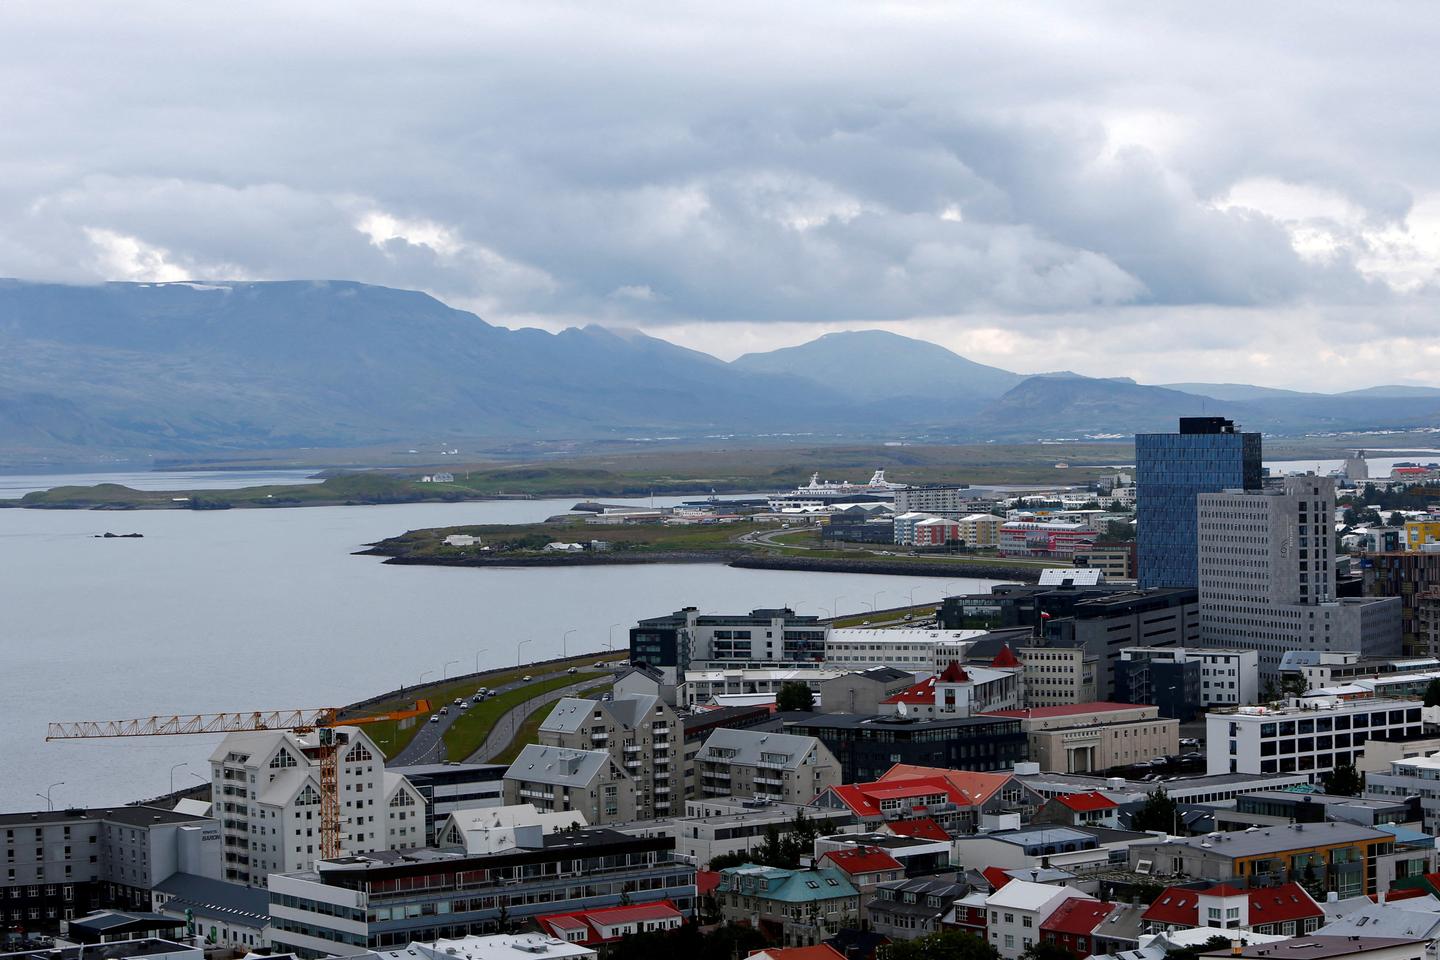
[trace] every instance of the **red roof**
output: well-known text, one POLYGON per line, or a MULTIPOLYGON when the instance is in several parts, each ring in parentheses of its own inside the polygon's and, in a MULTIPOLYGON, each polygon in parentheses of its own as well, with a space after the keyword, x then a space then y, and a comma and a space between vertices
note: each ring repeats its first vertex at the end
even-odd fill
POLYGON ((588 929, 584 944, 599 943, 619 938, 603 936, 599 928, 603 926, 650 921, 684 919, 680 911, 668 899, 652 903, 607 907, 567 913, 545 915, 536 917, 536 922, 543 931, 553 936, 560 930, 588 929))
POLYGON ((1133 710, 1146 705, 1141 705, 1101 701, 1021 709, 1006 709, 987 712, 981 715, 1022 719, 1058 717, 1094 713, 1133 710))
POLYGON ((1073 897, 1065 901, 1041 925, 1041 930, 1080 935, 1088 935, 1112 912, 1115 904, 1078 897, 1073 897))
POLYGON ((947 832, 930 817, 921 817, 905 820, 890 821, 884 824, 884 829, 897 836, 906 836, 922 839, 945 841, 951 839, 947 832))
POLYGON ((896 780, 916 779, 939 776, 953 787, 960 799, 953 801, 967 805, 983 803, 1005 787, 1012 780, 1013 774, 957 770, 897 763, 880 776, 880 782, 892 782, 896 780))
POLYGON ((697 895, 702 897, 707 894, 715 891, 718 887, 722 878, 719 871, 706 870, 696 870, 697 895))
POLYGON ((981 872, 990 884, 993 890, 999 890, 1012 880, 1013 878, 1001 868, 992 866, 984 868, 981 872))
POLYGON ((941 794, 949 802, 970 806, 970 800, 954 787, 942 775, 895 782, 881 782, 866 784, 842 785, 832 788, 834 795, 859 816, 879 817, 880 813, 880 801, 941 794))
POLYGON ((1253 927, 1278 922, 1285 922, 1323 916, 1323 908, 1297 883, 1291 882, 1275 887, 1244 890, 1223 883, 1201 891, 1175 887, 1167 888, 1142 916, 1143 920, 1186 926, 1197 926, 1199 922, 1199 900, 1200 896, 1223 897, 1247 897, 1249 901, 1249 925, 1253 927))
POLYGON ((999 652, 993 659, 991 663, 991 667, 1004 668, 1020 667, 1022 665, 1019 659, 1007 643, 1003 643, 999 652))
MULTIPOLYGON (((1385 895, 1385 902, 1402 900, 1425 896, 1429 893, 1423 887, 1416 887, 1396 889, 1392 887, 1385 895)), ((1373 901, 1378 902, 1378 894, 1368 894, 1369 898, 1373 901)))
POLYGON ((961 683, 970 681, 970 677, 956 661, 951 661, 939 678, 942 682, 949 683, 961 683))
POLYGON ((1099 792, 1091 791, 1092 792, 1064 794, 1060 795, 1055 798, 1061 804, 1075 812, 1085 812, 1116 808, 1118 804, 1099 792))
POLYGON ((828 851, 821 859, 828 859, 837 867, 850 876, 877 872, 903 870, 902 864, 885 851, 876 847, 861 847, 853 849, 828 851))
POLYGON ((921 705, 933 705, 936 700, 934 690, 937 678, 931 676, 880 702, 886 704, 897 704, 901 703, 921 705))
POLYGON ((781 948, 773 947, 751 952, 750 957, 762 955, 773 960, 844 960, 844 955, 827 944, 821 944, 813 946, 781 948))

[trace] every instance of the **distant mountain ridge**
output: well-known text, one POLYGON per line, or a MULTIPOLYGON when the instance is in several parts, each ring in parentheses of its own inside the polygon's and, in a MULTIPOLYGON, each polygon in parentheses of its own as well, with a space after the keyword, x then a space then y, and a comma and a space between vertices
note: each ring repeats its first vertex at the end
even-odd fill
POLYGON ((827 334, 803 345, 744 356, 731 363, 633 331, 590 326, 553 333, 497 327, 424 294, 345 281, 223 282, 73 286, 0 279, 0 450, 7 458, 227 452, 233 450, 413 443, 420 439, 578 439, 783 433, 863 440, 915 436, 956 442, 1173 430, 1176 416, 1209 413, 1273 432, 1412 427, 1440 423, 1440 388, 1391 385, 1328 396, 1235 384, 1140 385, 1127 378, 1088 378, 1069 372, 1029 376, 981 364, 929 343, 882 331, 827 334))

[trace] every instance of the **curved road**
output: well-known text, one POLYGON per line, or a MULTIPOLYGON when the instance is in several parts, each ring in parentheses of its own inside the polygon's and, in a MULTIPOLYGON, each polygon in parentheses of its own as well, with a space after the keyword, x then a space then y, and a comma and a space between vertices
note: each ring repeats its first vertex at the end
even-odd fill
MULTIPOLYGON (((438 723, 430 723, 427 718, 420 721, 421 727, 409 744, 398 754, 387 761, 387 766, 404 766, 445 762, 448 758, 442 736, 463 712, 453 703, 443 704, 448 707, 448 713, 440 715, 438 723)), ((531 684, 517 680, 490 689, 497 693, 502 693, 528 686, 550 678, 567 675, 565 670, 533 674, 531 684)), ((534 701, 527 701, 516 709, 524 709, 527 704, 533 709, 534 701)), ((434 703, 435 713, 439 711, 441 704, 434 703)), ((476 690, 483 682, 477 680, 476 690)), ((597 682, 592 678, 590 682, 593 686, 597 682)), ((508 713, 498 722, 503 723, 508 713)))
POLYGON ((499 717, 481 747, 464 760, 470 763, 483 763, 496 756, 508 747, 515 734, 532 712, 542 706, 553 703, 564 697, 573 695, 584 689, 602 684, 603 680, 591 677, 583 681, 549 692, 520 704, 499 717))

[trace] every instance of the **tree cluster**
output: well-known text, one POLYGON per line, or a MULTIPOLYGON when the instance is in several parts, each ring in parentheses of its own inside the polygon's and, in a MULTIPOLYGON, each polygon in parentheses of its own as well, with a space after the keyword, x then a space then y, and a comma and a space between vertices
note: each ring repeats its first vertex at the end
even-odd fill
POLYGON ((787 831, 782 834, 775 824, 768 825, 760 845, 748 851, 718 856, 710 861, 710 870, 716 870, 752 863, 786 869, 798 869, 801 857, 813 855, 815 839, 820 835, 815 822, 797 812, 787 831))
MULTIPOLYGON (((972 934, 956 931, 941 931, 907 941, 903 940, 894 942, 886 948, 887 960, 999 960, 999 953, 994 947, 972 934)), ((1047 957, 1038 960, 1051 960, 1047 957)))
POLYGON ((813 692, 808 684, 802 681, 788 681, 782 684, 777 694, 776 702, 778 711, 812 711, 814 707, 814 697, 813 692))

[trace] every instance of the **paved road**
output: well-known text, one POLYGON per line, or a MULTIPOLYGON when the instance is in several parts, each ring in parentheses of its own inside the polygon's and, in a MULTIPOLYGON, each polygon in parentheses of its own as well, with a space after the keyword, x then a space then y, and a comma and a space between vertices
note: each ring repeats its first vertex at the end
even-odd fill
POLYGON ((543 694, 513 708, 499 718, 481 747, 464 760, 465 762, 476 763, 486 762, 504 751, 531 713, 540 706, 553 703, 564 697, 573 695, 584 689, 602 684, 603 680, 592 677, 580 682, 543 694))
MULTIPOLYGON (((426 717, 417 720, 422 726, 410 743, 398 754, 386 763, 390 766, 403 766, 445 762, 448 758, 442 736, 463 712, 452 703, 447 705, 449 713, 440 715, 438 723, 430 723, 426 717)), ((527 687, 553 677, 564 676, 566 672, 562 670, 546 673, 535 673, 530 684, 518 680, 492 688, 498 694, 523 687, 527 687)), ((434 709, 437 714, 442 704, 434 703, 434 709)), ((476 689, 483 684, 484 680, 477 680, 476 689)), ((423 696, 422 692, 417 691, 418 695, 423 696)))

